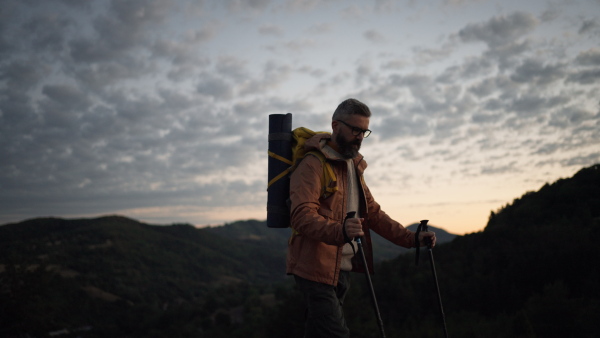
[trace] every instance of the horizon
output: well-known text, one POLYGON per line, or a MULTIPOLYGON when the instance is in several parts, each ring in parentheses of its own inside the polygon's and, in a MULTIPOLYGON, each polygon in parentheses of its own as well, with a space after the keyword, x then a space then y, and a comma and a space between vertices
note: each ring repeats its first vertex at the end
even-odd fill
MULTIPOLYGON (((219 227, 238 222, 252 221, 265 222, 266 229, 266 215, 264 219, 256 218, 243 218, 227 220, 220 223, 208 224, 194 224, 190 222, 182 221, 168 221, 169 218, 165 215, 163 223, 157 223, 153 220, 157 218, 146 219, 134 217, 129 215, 108 212, 104 214, 77 215, 67 216, 54 215, 34 216, 29 218, 18 220, 0 223, 0 226, 19 223, 31 220, 48 218, 52 218, 68 220, 89 219, 93 219, 107 217, 124 217, 142 223, 154 226, 169 226, 177 224, 186 224, 199 229, 207 227, 219 227)), ((443 224, 429 223, 428 226, 445 231, 450 234, 461 236, 484 231, 487 224, 487 220, 482 228, 469 231, 463 233, 457 232, 443 224)), ((538 189, 524 192, 520 195, 515 197, 498 208, 489 211, 488 215, 492 212, 496 213, 501 209, 513 203, 515 199, 519 199, 529 192, 538 192, 542 187, 541 185, 538 189)), ((406 227, 419 224, 421 219, 410 222, 401 224, 406 227)), ((544 183, 550 185, 554 184, 558 180, 571 178, 576 172, 572 176, 560 178, 555 181, 544 183)), ((585 167, 577 170, 578 172, 589 167, 585 167)), ((600 163, 592 165, 593 166, 600 165, 600 163)))
MULTIPOLYGON (((130 220, 152 226, 163 226, 184 225, 188 225, 198 229, 207 228, 227 226, 228 225, 240 222, 249 222, 254 221, 262 223, 265 223, 265 228, 270 229, 287 229, 290 227, 284 228, 270 228, 266 226, 266 219, 263 220, 251 218, 245 219, 239 219, 219 224, 196 225, 185 222, 174 222, 161 224, 151 223, 130 217, 126 215, 107 213, 109 214, 98 215, 83 217, 72 217, 50 216, 42 216, 29 218, 14 222, 11 222, 0 224, 2 226, 12 224, 17 224, 33 220, 54 219, 70 221, 85 220, 90 220, 113 217, 130 219, 130 220)), ((427 224, 431 228, 436 228, 445 231, 450 234, 457 235, 448 231, 442 227, 432 224, 427 224)), ((417 226, 420 222, 413 222, 406 225, 407 228, 411 226, 417 226)))

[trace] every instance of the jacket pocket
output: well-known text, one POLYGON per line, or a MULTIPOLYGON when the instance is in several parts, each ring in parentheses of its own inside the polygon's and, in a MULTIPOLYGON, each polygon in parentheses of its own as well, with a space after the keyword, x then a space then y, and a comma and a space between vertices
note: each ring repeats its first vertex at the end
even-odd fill
POLYGON ((317 210, 318 214, 328 219, 334 219, 334 212, 331 210, 327 208, 323 207, 323 205, 320 206, 322 207, 317 210))

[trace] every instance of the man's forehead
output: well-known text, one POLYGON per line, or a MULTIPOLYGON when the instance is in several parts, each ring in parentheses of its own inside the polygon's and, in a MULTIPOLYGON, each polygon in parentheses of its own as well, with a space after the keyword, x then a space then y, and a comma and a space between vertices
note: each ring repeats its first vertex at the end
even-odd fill
POLYGON ((347 123, 353 124, 355 126, 359 127, 363 127, 363 129, 366 129, 365 125, 368 126, 369 124, 369 117, 361 116, 363 115, 353 114, 348 117, 347 123))

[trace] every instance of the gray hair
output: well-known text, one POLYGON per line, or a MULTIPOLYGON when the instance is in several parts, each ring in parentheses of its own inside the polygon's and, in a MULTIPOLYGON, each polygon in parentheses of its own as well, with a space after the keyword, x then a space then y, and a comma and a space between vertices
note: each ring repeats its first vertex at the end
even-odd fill
POLYGON ((340 103, 336 109, 333 115, 332 120, 343 120, 351 115, 355 115, 357 114, 366 117, 370 118, 371 112, 367 105, 353 98, 349 98, 340 103))

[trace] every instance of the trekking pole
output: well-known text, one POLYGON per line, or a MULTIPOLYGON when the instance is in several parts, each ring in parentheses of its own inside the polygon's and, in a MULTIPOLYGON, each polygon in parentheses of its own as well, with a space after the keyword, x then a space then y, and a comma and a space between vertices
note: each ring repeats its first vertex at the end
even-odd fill
MULTIPOLYGON (((386 338, 384 330, 383 323, 378 306, 374 290, 369 271, 365 254, 363 249, 361 237, 360 236, 355 238, 358 246, 358 250, 361 254, 363 265, 365 269, 365 273, 366 277, 370 290, 372 302, 374 307, 378 322, 378 324, 382 338, 386 338)), ((346 216, 346 220, 355 216, 356 212, 349 212, 346 216)))
MULTIPOLYGON (((445 318, 439 286, 432 250, 432 244, 431 239, 427 238, 426 240, 430 259, 432 272, 436 288, 439 305, 445 337, 448 338, 448 335, 445 318)), ((428 226, 427 224, 428 220, 422 220, 418 226, 417 231, 415 235, 416 247, 416 265, 418 265, 419 259, 419 249, 420 245, 419 236, 420 231, 428 232, 428 226)))

